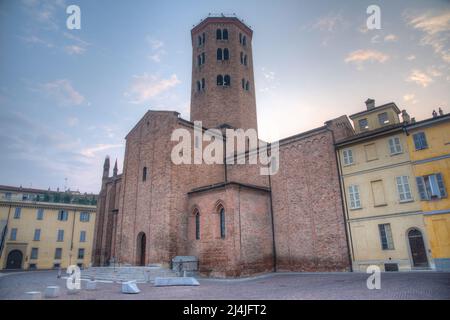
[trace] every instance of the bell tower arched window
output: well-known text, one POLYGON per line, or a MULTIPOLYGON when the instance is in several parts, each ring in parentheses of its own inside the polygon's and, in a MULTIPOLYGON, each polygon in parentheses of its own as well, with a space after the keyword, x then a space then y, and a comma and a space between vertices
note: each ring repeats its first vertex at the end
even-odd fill
POLYGON ((224 40, 228 40, 228 31, 227 29, 223 29, 222 34, 223 41, 224 40))
POLYGON ((217 85, 219 86, 223 86, 223 77, 222 75, 218 75, 217 78, 217 85))
POLYGON ((196 211, 194 215, 195 215, 195 234, 196 240, 200 240, 200 215, 199 211, 196 211))
POLYGON ((145 167, 143 168, 142 181, 146 181, 147 179, 147 167, 145 167))
POLYGON ((229 75, 225 75, 224 77, 224 81, 223 85, 226 86, 230 86, 231 84, 231 79, 229 75))
POLYGON ((223 56, 223 52, 221 48, 218 48, 217 51, 217 60, 222 60, 223 56))
POLYGON ((218 40, 222 40, 222 31, 221 29, 217 29, 216 34, 216 39, 218 40))
POLYGON ((229 49, 225 48, 223 52, 223 59, 225 60, 229 60, 229 49))

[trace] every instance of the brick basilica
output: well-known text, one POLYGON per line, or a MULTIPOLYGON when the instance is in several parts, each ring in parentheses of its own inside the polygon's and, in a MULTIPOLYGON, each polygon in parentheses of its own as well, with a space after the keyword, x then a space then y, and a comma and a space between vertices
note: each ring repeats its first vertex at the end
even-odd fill
POLYGON ((192 44, 192 79, 190 121, 181 118, 177 112, 149 110, 127 135, 123 172, 118 175, 117 162, 110 177, 110 158, 105 159, 101 191, 98 202, 93 257, 93 264, 99 266, 108 265, 112 261, 123 264, 139 265, 158 264, 168 265, 174 256, 197 256, 200 274, 223 277, 235 277, 274 271, 343 271, 351 269, 334 143, 355 133, 346 115, 329 121, 320 127, 279 140, 279 171, 274 175, 260 175, 260 166, 251 164, 226 164, 176 165, 171 160, 171 151, 176 142, 170 140, 172 132, 179 128, 194 131, 194 121, 202 121, 204 129, 215 128, 222 130, 228 128, 257 129, 257 123, 252 48, 252 30, 237 17, 206 17, 191 30, 192 44))

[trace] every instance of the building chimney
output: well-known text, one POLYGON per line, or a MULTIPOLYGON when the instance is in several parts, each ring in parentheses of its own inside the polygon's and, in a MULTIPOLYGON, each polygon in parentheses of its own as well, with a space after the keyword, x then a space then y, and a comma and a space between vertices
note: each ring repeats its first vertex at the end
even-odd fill
POLYGON ((370 99, 370 98, 365 101, 365 102, 367 109, 367 110, 371 110, 371 109, 375 108, 375 101, 374 99, 370 99))

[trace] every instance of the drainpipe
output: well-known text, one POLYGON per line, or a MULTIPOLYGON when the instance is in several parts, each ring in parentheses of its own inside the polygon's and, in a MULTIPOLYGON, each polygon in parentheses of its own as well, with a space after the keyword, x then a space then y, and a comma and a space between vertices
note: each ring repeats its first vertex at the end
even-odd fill
MULTIPOLYGON (((269 191, 270 209, 271 219, 272 239, 273 261, 273 272, 277 272, 277 256, 275 237, 274 219, 273 210, 272 191, 271 180, 271 176, 270 174, 268 175, 269 181, 269 191)), ((270 165, 269 163, 268 166, 270 165)))

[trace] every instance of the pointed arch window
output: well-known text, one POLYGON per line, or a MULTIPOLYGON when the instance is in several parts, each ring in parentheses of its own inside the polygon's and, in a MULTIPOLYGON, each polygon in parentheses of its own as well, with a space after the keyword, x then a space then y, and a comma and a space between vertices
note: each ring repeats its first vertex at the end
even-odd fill
POLYGON ((230 86, 231 82, 231 79, 229 75, 225 75, 224 78, 223 85, 226 86, 230 86))
POLYGON ((200 215, 199 211, 196 211, 195 214, 195 234, 196 240, 200 240, 200 215))
POLYGON ((222 39, 224 40, 228 40, 228 31, 227 29, 223 29, 222 34, 222 39))
POLYGON ((223 82, 224 80, 222 75, 218 75, 217 78, 217 85, 219 86, 223 86, 223 82))
POLYGON ((229 49, 227 48, 226 47, 223 51, 223 59, 225 60, 229 60, 229 49))
POLYGON ((225 211, 223 207, 221 207, 219 212, 220 224, 220 235, 222 239, 224 239, 226 235, 225 218, 225 211))
POLYGON ((217 51, 217 60, 222 60, 223 56, 223 52, 221 48, 218 48, 217 51))
POLYGON ((222 40, 222 31, 221 29, 217 29, 216 32, 216 39, 218 40, 222 40))
POLYGON ((145 167, 143 168, 142 181, 146 181, 147 179, 147 167, 145 167))

